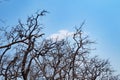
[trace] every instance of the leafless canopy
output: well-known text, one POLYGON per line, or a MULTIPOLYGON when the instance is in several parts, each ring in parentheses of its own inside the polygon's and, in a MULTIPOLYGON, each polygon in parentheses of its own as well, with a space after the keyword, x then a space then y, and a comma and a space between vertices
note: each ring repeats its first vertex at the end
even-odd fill
POLYGON ((88 36, 84 35, 84 33, 82 30, 83 23, 80 28, 76 28, 75 30, 76 30, 72 36, 72 40, 67 38, 66 39, 58 40, 47 39, 43 38, 44 33, 41 31, 42 27, 42 25, 39 19, 39 17, 45 16, 44 15, 48 12, 44 10, 34 15, 28 17, 26 23, 23 24, 19 19, 19 24, 12 28, 4 29, 5 28, 0 29, 0 78, 6 80, 120 80, 118 75, 113 76, 113 71, 111 68, 108 60, 102 60, 95 56, 96 57, 89 57, 90 48, 90 44, 94 43, 90 41, 88 36))

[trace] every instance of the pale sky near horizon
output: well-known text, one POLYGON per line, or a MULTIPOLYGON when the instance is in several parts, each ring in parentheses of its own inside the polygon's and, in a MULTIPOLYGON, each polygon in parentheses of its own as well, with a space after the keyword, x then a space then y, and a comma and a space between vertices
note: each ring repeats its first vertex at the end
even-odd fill
POLYGON ((18 19, 20 19, 24 21, 27 17, 33 14, 38 10, 42 10, 44 9, 50 12, 46 16, 40 19, 45 26, 45 28, 44 30, 46 34, 59 34, 61 30, 65 30, 69 32, 72 32, 75 26, 79 26, 84 20, 86 21, 84 29, 86 33, 90 36, 91 39, 96 41, 97 44, 92 45, 97 48, 96 49, 96 50, 91 52, 91 54, 95 54, 100 56, 100 58, 107 59, 109 59, 114 69, 117 70, 118 73, 120 73, 120 29, 120 0, 11 0, 7 1, 0 3, 0 19, 4 19, 2 20, 6 22, 4 23, 0 23, 0 25, 6 26, 8 25, 12 26, 17 24, 18 19))

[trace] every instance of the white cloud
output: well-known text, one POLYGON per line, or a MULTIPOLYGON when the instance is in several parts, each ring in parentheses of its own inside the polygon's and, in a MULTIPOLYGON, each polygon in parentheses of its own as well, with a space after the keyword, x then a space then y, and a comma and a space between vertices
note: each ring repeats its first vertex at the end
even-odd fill
POLYGON ((61 40, 71 36, 73 35, 73 32, 71 32, 67 30, 59 30, 58 32, 53 34, 48 37, 48 39, 50 39, 57 40, 55 39, 60 40, 61 40))

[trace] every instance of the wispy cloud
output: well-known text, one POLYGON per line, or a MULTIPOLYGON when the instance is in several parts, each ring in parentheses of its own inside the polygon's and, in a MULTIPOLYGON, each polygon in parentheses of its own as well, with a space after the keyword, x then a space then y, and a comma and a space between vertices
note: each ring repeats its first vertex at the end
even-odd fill
POLYGON ((60 30, 56 33, 52 34, 47 38, 50 39, 57 40, 61 40, 71 36, 73 35, 73 32, 71 32, 67 30, 60 30))

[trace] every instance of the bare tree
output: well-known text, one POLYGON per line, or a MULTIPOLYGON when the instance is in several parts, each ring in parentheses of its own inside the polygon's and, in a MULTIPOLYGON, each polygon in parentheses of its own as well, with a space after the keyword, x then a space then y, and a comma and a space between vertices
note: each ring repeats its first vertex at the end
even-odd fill
MULTIPOLYGON (((35 40, 40 38, 45 34, 41 32, 42 25, 38 22, 40 16, 44 16, 46 12, 44 9, 41 13, 37 13, 36 16, 28 17, 27 22, 26 24, 21 23, 21 21, 19 21, 19 24, 17 26, 12 28, 12 30, 8 32, 9 31, 3 30, 3 31, 6 41, 7 42, 2 42, 1 45, 0 44, 1 53, 0 60, 0 64, 4 64, 3 60, 4 60, 4 56, 8 55, 6 54, 8 53, 10 57, 10 53, 11 55, 10 60, 8 59, 8 62, 7 61, 6 59, 7 64, 6 64, 1 67, 5 70, 1 70, 1 76, 2 74, 5 78, 5 80, 11 79, 11 77, 15 78, 20 76, 21 74, 20 78, 22 76, 24 80, 27 80, 30 69, 30 67, 32 63, 32 61, 34 57, 34 53, 36 53, 37 49, 36 51, 36 47, 35 45, 37 41, 35 40), (20 57, 20 62, 18 61, 19 59, 20 57), (15 68, 17 65, 17 69, 15 68), (15 77, 16 72, 17 74, 16 76, 15 77), (18 73, 20 73, 20 74, 18 75, 18 73), (19 70, 20 69, 22 70, 19 70)), ((2 41, 2 39, 0 40, 2 41)))
POLYGON ((57 40, 47 39, 41 37, 45 34, 40 30, 42 29, 42 25, 39 20, 39 17, 44 16, 47 11, 43 10, 35 15, 28 17, 27 22, 23 24, 19 19, 19 24, 12 28, 4 29, 5 28, 0 29, 1 33, 0 38, 0 77, 4 79, 5 80, 21 80, 19 79, 26 80, 120 80, 119 76, 113 74, 113 71, 108 60, 102 60, 97 57, 89 57, 90 50, 91 50, 89 46, 95 42, 90 41, 88 36, 83 34, 85 33, 82 30, 82 26, 84 25, 84 21, 81 25, 80 28, 76 28, 75 31, 72 36, 72 40, 68 38, 60 40, 56 39, 57 40))

